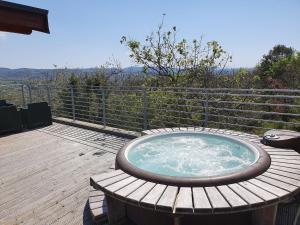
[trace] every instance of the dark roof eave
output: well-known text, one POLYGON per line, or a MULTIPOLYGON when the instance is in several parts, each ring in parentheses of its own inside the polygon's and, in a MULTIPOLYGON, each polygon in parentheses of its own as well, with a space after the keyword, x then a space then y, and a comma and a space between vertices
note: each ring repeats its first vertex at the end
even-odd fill
POLYGON ((48 23, 48 10, 41 9, 33 7, 8 2, 0 0, 0 30, 2 31, 19 33, 26 34, 31 34, 33 30, 42 32, 46 33, 50 33, 48 23))

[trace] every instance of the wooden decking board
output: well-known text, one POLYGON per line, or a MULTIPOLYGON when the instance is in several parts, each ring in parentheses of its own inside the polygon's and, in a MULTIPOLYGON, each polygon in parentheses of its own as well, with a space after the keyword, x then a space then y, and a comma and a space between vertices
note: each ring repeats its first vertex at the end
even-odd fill
MULTIPOLYGON (((57 125, 55 122, 48 130, 44 132, 45 128, 8 136, 0 137, 0 162, 5 167, 0 167, 0 204, 2 208, 0 219, 0 224, 13 224, 22 222, 26 224, 77 224, 90 219, 83 218, 83 212, 89 193, 89 177, 95 174, 99 174, 108 169, 114 161, 114 155, 108 153, 99 157, 92 154, 102 150, 96 144, 80 143, 76 140, 71 140, 56 132, 66 133, 69 126, 65 125, 57 125), (5 184, 1 183, 2 175, 5 175, 5 184), (49 144, 53 146, 50 149, 49 144), (85 155, 79 156, 80 153, 85 155), (45 151, 48 147, 49 151, 45 151)), ((115 143, 118 147, 124 145, 124 139, 120 140, 112 137, 111 139, 97 140, 97 143, 106 142, 110 142, 106 146, 115 143)), ((77 139, 81 139, 89 133, 80 131, 76 134, 76 129, 71 128, 72 132, 77 139)), ((117 146, 109 151, 117 151, 117 146)))
POLYGON ((105 207, 106 209, 107 207, 106 201, 100 200, 99 201, 93 202, 90 203, 90 209, 101 208, 105 207))
POLYGON ((101 186, 105 187, 111 185, 115 183, 123 180, 131 176, 125 173, 123 173, 117 176, 112 177, 98 182, 96 183, 100 186, 101 186))
POLYGON ((141 200, 142 199, 150 192, 155 185, 156 184, 151 182, 147 182, 141 186, 136 190, 133 192, 128 196, 127 197, 128 201, 136 202, 140 202, 141 200))
POLYGON ((98 196, 90 196, 89 199, 90 204, 91 203, 103 201, 105 198, 105 196, 104 195, 100 195, 98 196))
POLYGON ((171 212, 173 211, 173 208, 175 200, 177 195, 178 189, 178 187, 172 186, 167 186, 167 187, 157 203, 156 206, 157 209, 164 210, 171 212))
POLYGON ((179 191, 175 204, 174 208, 174 212, 179 213, 192 213, 194 212, 193 205, 192 189, 189 187, 181 187, 179 190, 179 191))
POLYGON ((267 152, 271 155, 275 155, 278 156, 276 155, 289 156, 299 156, 299 153, 298 153, 294 151, 269 151, 267 152))
POLYGON ((70 141, 76 142, 84 145, 96 148, 100 150, 103 150, 111 153, 116 154, 117 152, 120 148, 118 147, 112 146, 100 145, 99 143, 95 143, 88 141, 81 140, 77 138, 73 138, 73 137, 67 135, 63 135, 55 134, 44 131, 45 133, 53 135, 66 139, 70 141))
POLYGON ((248 206, 247 202, 246 202, 238 195, 227 186, 225 185, 221 186, 218 186, 217 189, 218 189, 221 194, 222 192, 223 197, 225 197, 227 201, 231 206, 232 207, 239 208, 237 207, 242 207, 242 206, 246 207, 248 206))
POLYGON ((236 183, 228 185, 229 187, 230 188, 237 194, 245 201, 250 205, 260 203, 264 202, 262 201, 264 200, 260 198, 256 195, 246 189, 240 185, 236 183))
POLYGON ((294 164, 288 164, 280 162, 277 162, 273 160, 272 163, 272 165, 275 165, 287 168, 292 168, 300 170, 300 165, 294 164))
POLYGON ((271 155, 271 159, 279 159, 294 160, 300 160, 300 156, 296 156, 286 155, 279 155, 269 154, 271 155))
POLYGON ((230 208, 230 206, 227 201, 226 201, 222 195, 218 190, 216 187, 205 187, 205 190, 207 194, 209 200, 214 210, 230 208))
POLYGON ((294 178, 295 179, 300 180, 300 170, 293 169, 291 168, 287 168, 281 167, 279 168, 275 166, 273 166, 268 169, 268 172, 276 174, 285 176, 290 178, 294 178))
POLYGON ((271 168, 267 171, 274 179, 279 179, 284 182, 289 183, 298 187, 300 186, 300 174, 297 174, 280 170, 271 168))
POLYGON ((209 211, 213 210, 212 209, 212 207, 207 196, 205 191, 203 187, 194 187, 193 189, 192 187, 193 197, 194 207, 194 211, 206 211, 206 208, 209 211))
POLYGON ((239 184, 243 187, 249 191, 253 194, 259 197, 265 201, 267 201, 271 202, 271 201, 276 199, 278 197, 272 193, 269 192, 249 182, 245 181, 246 182, 240 182, 239 184))
POLYGON ((124 179, 120 180, 117 182, 115 182, 105 187, 106 190, 112 193, 114 193, 119 190, 123 188, 137 180, 138 179, 132 176, 129 176, 124 179))
POLYGON ((116 194, 123 197, 126 197, 137 189, 145 183, 146 181, 138 179, 134 181, 126 186, 125 186, 122 188, 121 188, 117 191, 114 193, 116 194))
POLYGON ((279 185, 277 186, 285 189, 291 192, 292 191, 296 190, 299 186, 300 185, 300 181, 295 179, 290 178, 271 173, 264 173, 264 174, 260 176, 264 177, 262 179, 259 175, 258 179, 265 180, 265 181, 274 185, 279 185))
POLYGON ((274 194, 279 197, 282 196, 289 194, 287 193, 289 192, 284 189, 279 188, 278 186, 272 185, 262 180, 260 180, 264 178, 258 179, 258 176, 257 178, 249 180, 249 182, 261 188, 274 194))
POLYGON ((158 202, 166 187, 166 185, 158 184, 156 184, 144 197, 140 202, 140 204, 146 206, 155 207, 156 203, 158 202))
POLYGON ((91 177, 92 180, 96 182, 99 182, 107 179, 110 178, 121 175, 122 174, 123 174, 125 173, 121 170, 117 170, 110 172, 106 173, 98 174, 91 177))
POLYGON ((288 165, 289 164, 299 165, 300 167, 300 160, 294 160, 280 159, 276 159, 278 158, 274 159, 273 157, 272 161, 277 162, 282 162, 288 165))

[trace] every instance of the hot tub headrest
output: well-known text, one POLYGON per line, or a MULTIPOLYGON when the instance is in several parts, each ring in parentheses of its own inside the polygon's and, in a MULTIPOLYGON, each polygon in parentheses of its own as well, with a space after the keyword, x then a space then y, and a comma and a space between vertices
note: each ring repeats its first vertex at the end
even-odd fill
POLYGON ((293 131, 289 130, 281 130, 273 129, 268 131, 264 134, 262 142, 263 144, 278 148, 288 148, 293 149, 297 151, 300 151, 300 132, 293 131))

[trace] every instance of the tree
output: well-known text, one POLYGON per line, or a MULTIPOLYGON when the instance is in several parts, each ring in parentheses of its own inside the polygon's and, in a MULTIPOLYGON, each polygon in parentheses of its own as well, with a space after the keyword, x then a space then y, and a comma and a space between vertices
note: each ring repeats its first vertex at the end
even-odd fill
POLYGON ((272 85, 272 87, 281 88, 282 88, 287 85, 285 84, 283 75, 287 68, 287 66, 292 60, 295 55, 296 51, 292 48, 291 47, 287 47, 284 45, 276 45, 270 50, 268 54, 264 55, 259 65, 257 66, 256 71, 259 76, 260 77, 262 86, 265 87, 272 85))
POLYGON ((232 57, 225 51, 223 49, 217 41, 210 41, 205 44, 202 43, 202 38, 199 40, 194 39, 191 44, 185 39, 177 40, 177 30, 175 26, 170 30, 166 32, 163 29, 164 16, 162 22, 158 27, 157 31, 151 33, 150 35, 146 36, 144 43, 132 39, 128 40, 124 35, 121 39, 121 43, 127 46, 131 52, 130 57, 137 63, 143 65, 145 72, 151 72, 156 74, 161 77, 168 78, 172 84, 176 85, 179 77, 184 74, 191 82, 195 79, 202 81, 204 87, 208 85, 209 75, 212 75, 218 67, 220 74, 232 57))

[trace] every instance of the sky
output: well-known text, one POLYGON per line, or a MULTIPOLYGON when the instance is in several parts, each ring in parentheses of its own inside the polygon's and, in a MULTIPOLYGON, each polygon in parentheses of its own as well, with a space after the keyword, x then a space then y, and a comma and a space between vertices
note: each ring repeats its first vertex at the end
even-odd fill
POLYGON ((0 32, 0 67, 15 68, 54 68, 54 64, 59 67, 78 68, 83 68, 101 66, 113 58, 118 60, 123 67, 137 66, 129 57, 129 50, 124 46, 120 44, 120 38, 124 35, 142 42, 147 35, 157 28, 162 18, 162 14, 166 14, 165 19, 165 26, 166 30, 173 26, 177 27, 179 37, 183 37, 189 40, 202 37, 205 42, 215 40, 219 42, 225 50, 232 54, 233 60, 227 67, 254 67, 264 55, 276 44, 283 44, 300 50, 300 0, 250 0, 244 1, 236 0, 123 0, 17 0, 11 1, 17 3, 24 4, 49 10, 49 18, 50 35, 34 31, 30 36, 10 33, 0 32))

